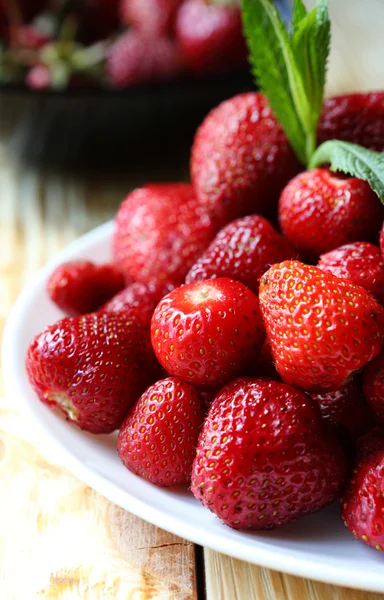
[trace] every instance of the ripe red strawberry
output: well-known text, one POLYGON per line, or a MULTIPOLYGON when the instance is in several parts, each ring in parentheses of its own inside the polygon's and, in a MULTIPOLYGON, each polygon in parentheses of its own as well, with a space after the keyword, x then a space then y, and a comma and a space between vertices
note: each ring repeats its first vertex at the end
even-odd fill
POLYGON ((294 257, 295 253, 289 242, 278 233, 267 220, 258 215, 252 215, 234 221, 220 231, 205 252, 192 267, 186 278, 187 283, 218 277, 228 277, 239 281, 257 293, 259 286, 259 279, 272 264, 294 257))
POLYGON ((375 415, 380 422, 384 423, 384 352, 381 352, 378 356, 367 365, 364 371, 363 382, 363 389, 366 400, 372 409, 375 415))
POLYGON ((167 80, 180 73, 183 67, 183 62, 179 49, 174 41, 166 38, 155 38, 147 36, 133 30, 130 30, 120 36, 110 48, 106 66, 107 74, 111 83, 114 87, 121 88, 132 85, 159 80, 167 80))
POLYGON ((133 26, 137 30, 150 36, 158 36, 167 35, 171 33, 176 11, 182 0, 120 0, 120 17, 122 22, 129 26, 133 26))
POLYGON ((354 440, 361 435, 367 432, 373 423, 373 418, 365 401, 362 392, 358 383, 354 380, 339 390, 322 394, 312 394, 312 397, 319 405, 323 418, 328 420, 337 432, 346 432, 354 440))
POLYGON ((228 384, 216 397, 209 411, 200 436, 192 472, 192 491, 195 497, 231 527, 238 529, 269 529, 294 520, 301 516, 318 510, 336 498, 344 481, 346 473, 345 457, 331 430, 321 417, 319 409, 315 402, 305 394, 283 383, 262 379, 240 378, 228 384))
POLYGON ((87 261, 75 261, 61 264, 54 271, 47 282, 47 290, 52 301, 67 314, 72 316, 96 311, 104 304, 124 288, 124 277, 116 266, 107 264, 97 265, 87 261))
POLYGON ((203 0, 184 0, 177 14, 175 27, 176 35, 183 52, 188 67, 193 71, 199 74, 215 70, 226 69, 245 64, 247 55, 247 50, 242 31, 242 23, 240 7, 229 5, 225 6, 203 0))
POLYGON ((156 307, 160 300, 167 294, 173 290, 175 286, 171 283, 154 281, 147 284, 136 282, 130 285, 114 297, 100 309, 104 312, 108 312, 112 313, 129 311, 133 307, 139 310, 143 320, 150 325, 151 318, 156 307))
POLYGON ((359 539, 368 545, 380 551, 384 551, 384 504, 383 489, 384 467, 384 431, 376 428, 364 441, 357 456, 356 465, 353 476, 344 493, 342 500, 342 517, 347 528, 359 539))
POLYGON ((198 199, 210 212, 219 228, 235 218, 254 213, 267 212, 272 213, 275 208, 279 195, 284 186, 299 170, 299 166, 285 135, 269 108, 265 97, 259 93, 250 92, 238 95, 224 102, 210 112, 198 130, 193 144, 191 160, 191 175, 198 199))
POLYGON ((152 344, 158 360, 168 372, 193 384, 207 388, 214 388, 223 384, 241 372, 261 348, 264 335, 257 297, 250 290, 240 283, 226 278, 219 278, 182 286, 169 294, 160 302, 153 315, 151 327, 152 344))
POLYGON ((129 414, 121 427, 118 439, 118 451, 121 459, 127 468, 136 474, 160 486, 186 485, 190 483, 191 471, 200 429, 205 416, 206 408, 204 401, 197 389, 176 377, 170 377, 154 384, 145 391, 129 414))
POLYGON ((188 270, 206 248, 214 235, 214 230, 210 219, 203 208, 199 206, 191 185, 183 183, 177 184, 153 184, 137 189, 130 193, 122 204, 117 215, 114 243, 115 260, 127 278, 145 283, 152 281, 171 281, 177 284, 183 283, 188 270))
POLYGON ((335 276, 346 279, 362 287, 372 294, 380 303, 384 304, 384 264, 380 249, 376 246, 368 242, 355 242, 340 247, 321 256, 317 266, 323 271, 333 273, 335 276))
POLYGON ((312 260, 317 259, 319 255, 350 242, 374 239, 378 231, 378 225, 383 219, 383 208, 377 196, 371 189, 367 182, 340 174, 332 173, 327 169, 321 168, 303 172, 298 175, 284 188, 279 201, 279 220, 282 231, 288 239, 304 257, 312 260))
POLYGON ((316 393, 338 390, 345 386, 354 374, 377 355, 383 347, 384 339, 384 310, 364 289, 349 282, 297 261, 286 261, 271 267, 261 280, 259 297, 261 309, 276 368, 283 380, 292 385, 316 393))
POLYGON ((333 97, 325 101, 318 129, 318 138, 320 143, 330 139, 337 139, 352 142, 380 152, 384 151, 384 90, 375 92, 351 94, 333 97))
POLYGON ((27 353, 26 366, 30 381, 41 401, 50 406, 61 409, 69 420, 81 428, 93 433, 110 433, 120 426, 130 407, 138 398, 149 382, 146 365, 141 361, 147 358, 142 355, 143 333, 140 320, 131 316, 129 320, 124 316, 95 313, 88 315, 64 319, 46 329, 31 342, 27 353))

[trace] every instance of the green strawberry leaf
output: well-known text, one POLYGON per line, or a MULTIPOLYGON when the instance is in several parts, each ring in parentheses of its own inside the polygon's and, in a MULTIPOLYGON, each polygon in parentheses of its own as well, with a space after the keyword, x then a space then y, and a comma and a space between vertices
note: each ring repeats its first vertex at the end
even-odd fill
POLYGON ((317 148, 310 161, 309 168, 314 168, 326 164, 330 164, 331 171, 340 171, 368 182, 373 191, 378 195, 384 205, 384 153, 376 152, 352 143, 336 140, 331 140, 324 143, 317 148))
POLYGON ((288 138, 300 161, 307 164, 316 147, 316 131, 323 100, 327 61, 329 52, 330 32, 330 25, 327 8, 327 0, 319 0, 316 8, 308 12, 302 0, 295 0, 291 35, 290 36, 271 0, 242 0, 244 28, 250 52, 250 59, 255 77, 260 87, 268 99, 272 109, 285 131, 288 138))

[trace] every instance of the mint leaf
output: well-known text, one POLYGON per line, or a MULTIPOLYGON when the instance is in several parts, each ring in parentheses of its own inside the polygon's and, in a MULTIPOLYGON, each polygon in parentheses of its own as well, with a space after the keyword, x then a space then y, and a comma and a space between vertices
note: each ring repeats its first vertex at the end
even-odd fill
POLYGON ((291 36, 287 32, 281 19, 271 0, 242 0, 244 28, 250 52, 250 59, 257 82, 268 99, 272 109, 282 126, 300 161, 307 164, 315 148, 317 125, 322 105, 327 61, 329 52, 330 26, 327 9, 327 0, 318 0, 318 6, 311 11, 307 11, 302 0, 295 0, 291 36))
POLYGON ((384 153, 376 152, 352 143, 335 140, 324 142, 324 143, 318 147, 311 159, 309 164, 309 168, 314 168, 329 163, 331 171, 340 171, 368 182, 373 191, 378 195, 384 205, 384 153))

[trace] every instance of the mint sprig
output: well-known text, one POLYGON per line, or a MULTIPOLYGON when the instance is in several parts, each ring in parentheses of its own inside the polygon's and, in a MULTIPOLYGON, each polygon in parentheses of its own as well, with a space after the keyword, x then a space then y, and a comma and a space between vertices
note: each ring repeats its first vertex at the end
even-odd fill
POLYGON ((271 0, 242 0, 244 28, 250 52, 250 59, 257 82, 268 99, 272 109, 282 126, 300 161, 307 165, 316 147, 316 133, 323 100, 326 70, 330 44, 330 24, 327 7, 327 0, 318 0, 317 6, 308 12, 301 0, 295 0, 293 13, 292 32, 288 32, 271 0))
POLYGON ((352 143, 336 140, 331 140, 324 143, 318 147, 311 159, 309 164, 309 168, 314 168, 325 164, 329 164, 332 171, 340 171, 368 182, 373 191, 378 195, 384 205, 384 153, 376 152, 352 143))

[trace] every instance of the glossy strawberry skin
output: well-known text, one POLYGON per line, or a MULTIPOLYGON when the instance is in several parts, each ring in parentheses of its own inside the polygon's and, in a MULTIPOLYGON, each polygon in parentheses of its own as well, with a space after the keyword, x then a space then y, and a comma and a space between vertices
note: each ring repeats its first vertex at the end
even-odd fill
POLYGON ((103 306, 100 310, 104 312, 113 313, 128 312, 133 308, 139 310, 142 318, 149 326, 154 311, 157 305, 162 298, 173 290, 175 286, 171 283, 154 281, 147 284, 138 282, 134 282, 115 296, 103 306))
POLYGON ((33 340, 29 347, 26 360, 26 366, 29 379, 40 400, 51 407, 60 408, 69 420, 81 428, 92 433, 110 433, 120 426, 130 407, 138 398, 150 381, 142 360, 143 335, 139 319, 134 321, 132 317, 128 320, 120 315, 111 315, 94 313, 86 316, 66 318, 50 326, 33 340))
POLYGON ((342 498, 342 517, 346 526, 354 536, 368 545, 380 551, 384 551, 384 501, 382 485, 384 477, 384 430, 375 429, 371 434, 367 434, 357 454, 355 470, 342 498))
POLYGON ((382 304, 384 303, 384 264, 380 250, 378 247, 368 242, 356 242, 339 247, 321 256, 317 266, 323 271, 331 273, 338 277, 346 279, 364 288, 382 304))
POLYGON ((338 390, 345 386, 355 373, 378 354, 383 346, 384 309, 362 288, 318 269, 295 261, 286 261, 271 267, 261 280, 259 297, 261 309, 276 368, 283 380, 292 385, 314 393, 321 393, 338 390))
POLYGON ((216 70, 222 70, 240 66, 246 62, 247 52, 246 46, 242 31, 242 23, 240 7, 234 6, 221 6, 217 4, 209 3, 204 0, 185 0, 178 11, 175 24, 176 37, 180 45, 188 67, 198 75, 216 70))
POLYGON ((264 335, 257 297, 247 288, 240 283, 226 278, 221 278, 189 284, 175 290, 161 300, 152 317, 151 331, 152 345, 158 360, 168 372, 198 386, 205 388, 216 388, 241 372, 260 350, 264 335))
POLYGON ((221 230, 204 253, 193 266, 187 275, 186 282, 198 281, 218 277, 227 277, 239 281, 257 293, 259 286, 259 279, 272 264, 295 257, 295 252, 288 241, 279 234, 266 219, 258 215, 252 215, 233 221, 221 230))
POLYGON ((152 281, 165 281, 177 284, 183 283, 188 270, 206 248, 215 234, 211 220, 197 201, 190 184, 152 184, 134 190, 121 205, 117 216, 114 240, 114 254, 116 262, 128 279, 145 283, 152 281))
POLYGON ((345 244, 356 241, 374 239, 378 230, 378 223, 382 222, 383 216, 383 208, 376 194, 372 191, 367 182, 354 178, 332 173, 327 169, 321 168, 303 172, 295 177, 284 189, 281 195, 279 203, 279 222, 283 233, 294 246, 302 256, 310 260, 317 260, 320 254, 325 253, 345 244))
POLYGON ((200 429, 205 416, 206 408, 204 401, 197 389, 178 378, 170 377, 154 384, 144 392, 125 420, 120 430, 118 440, 118 451, 121 459, 127 468, 136 474, 159 486, 186 485, 190 483, 191 471, 200 429))
POLYGON ((318 136, 319 143, 332 139, 337 139, 358 144, 379 152, 384 151, 384 91, 343 95, 330 98, 325 101, 319 123, 318 136))
POLYGON ((120 0, 120 17, 122 22, 149 36, 160 36, 170 34, 177 9, 182 0, 120 0))
POLYGON ((364 371, 363 382, 363 389, 365 397, 376 417, 380 422, 384 423, 384 352, 381 352, 378 356, 367 365, 364 371))
POLYGON ((61 264, 54 270, 47 283, 47 291, 52 301, 69 316, 84 314, 96 311, 106 302, 123 289, 125 285, 123 275, 116 266, 107 264, 97 265, 89 261, 75 261, 61 264))
POLYGON ((286 184, 299 170, 299 166, 286 137, 273 115, 264 96, 259 93, 250 92, 238 95, 224 102, 210 112, 196 133, 191 156, 191 170, 192 180, 198 199, 214 218, 218 228, 239 217, 254 213, 273 214, 280 192, 286 184))
POLYGON ((321 417, 318 406, 309 396, 285 384, 264 379, 240 378, 226 385, 216 397, 209 411, 200 436, 192 472, 192 491, 195 497, 231 527, 238 529, 269 529, 292 521, 305 514, 316 511, 336 498, 345 479, 346 467, 344 455, 333 434, 321 417))

